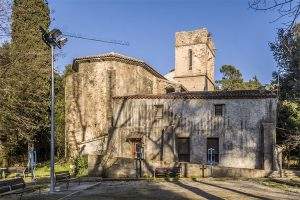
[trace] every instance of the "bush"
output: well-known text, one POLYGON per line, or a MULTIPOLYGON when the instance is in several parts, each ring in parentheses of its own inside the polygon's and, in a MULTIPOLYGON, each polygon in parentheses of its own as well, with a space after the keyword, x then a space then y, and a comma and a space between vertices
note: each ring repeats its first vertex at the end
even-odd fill
POLYGON ((81 155, 83 156, 78 156, 74 161, 74 175, 77 176, 81 176, 86 174, 88 166, 88 160, 86 155, 81 155))

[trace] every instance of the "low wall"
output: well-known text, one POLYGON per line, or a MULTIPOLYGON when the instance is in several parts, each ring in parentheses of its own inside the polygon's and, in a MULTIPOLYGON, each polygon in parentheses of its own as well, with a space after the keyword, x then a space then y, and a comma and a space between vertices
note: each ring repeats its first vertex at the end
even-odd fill
POLYGON ((255 169, 237 168, 231 168, 227 167, 213 166, 212 173, 212 177, 231 177, 236 178, 240 177, 249 178, 255 178, 268 177, 272 175, 273 173, 273 171, 268 171, 259 169, 255 169))
POLYGON ((180 163, 180 165, 182 169, 182 177, 210 177, 211 175, 211 171, 209 166, 205 165, 196 164, 186 163, 180 163))
POLYGON ((247 178, 255 178, 268 177, 272 175, 274 175, 273 171, 269 171, 257 169, 236 168, 225 167, 219 166, 201 165, 199 164, 181 163, 182 171, 182 177, 200 177, 198 178, 205 177, 231 177, 236 178, 240 177, 247 178))
MULTIPOLYGON (((184 163, 179 163, 175 162, 171 164, 167 165, 157 162, 147 163, 143 161, 142 164, 142 177, 153 177, 153 172, 156 167, 167 167, 180 166, 182 170, 181 177, 201 178, 204 177, 230 177, 237 178, 241 177, 248 178, 275 177, 279 177, 278 172, 274 171, 270 171, 258 169, 237 168, 217 166, 204 165, 200 164, 184 163)), ((117 158, 110 167, 106 168, 103 174, 103 168, 100 166, 93 168, 89 170, 91 176, 92 175, 103 176, 113 178, 135 178, 137 174, 136 167, 136 163, 135 159, 123 158, 117 158)), ((89 164, 97 164, 97 159, 93 157, 89 157, 89 164)))

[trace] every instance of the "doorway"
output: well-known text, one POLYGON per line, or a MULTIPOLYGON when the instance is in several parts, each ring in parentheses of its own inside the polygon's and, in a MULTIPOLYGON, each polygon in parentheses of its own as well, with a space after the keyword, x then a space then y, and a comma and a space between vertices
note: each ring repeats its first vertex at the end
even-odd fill
POLYGON ((128 138, 127 140, 130 144, 130 157, 135 159, 136 158, 137 158, 138 153, 137 149, 138 150, 141 145, 142 147, 143 142, 142 144, 142 139, 140 138, 128 138))
POLYGON ((176 144, 177 149, 178 159, 179 162, 190 162, 190 138, 186 137, 188 138, 178 138, 176 139, 176 143, 177 145, 176 144))
POLYGON ((213 164, 219 163, 219 138, 207 138, 207 161, 212 163, 213 164))

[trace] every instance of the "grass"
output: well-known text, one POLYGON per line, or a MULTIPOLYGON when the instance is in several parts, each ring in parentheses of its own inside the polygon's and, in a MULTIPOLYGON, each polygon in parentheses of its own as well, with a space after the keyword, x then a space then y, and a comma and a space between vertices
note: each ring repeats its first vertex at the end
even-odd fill
MULTIPOLYGON (((50 175, 50 162, 46 162, 44 163, 39 163, 36 167, 35 174, 36 178, 40 178, 49 177, 50 175)), ((73 166, 70 162, 61 161, 57 161, 55 164, 55 172, 59 172, 68 171, 72 174, 74 173, 75 168, 74 164, 73 166)), ((78 171, 76 176, 78 177, 82 177, 87 175, 88 173, 87 166, 83 165, 80 163, 78 164, 81 164, 78 169, 78 171)), ((13 178, 17 176, 16 172, 12 174, 9 174, 8 173, 7 178, 13 178)), ((26 177, 27 180, 31 179, 31 177, 26 177)))
MULTIPOLYGON (((39 164, 38 165, 36 168, 36 177, 46 177, 50 175, 50 165, 48 161, 47 163, 39 164)), ((70 163, 66 162, 57 162, 55 165, 55 172, 69 171, 69 172, 71 171, 71 167, 70 163)))
MULTIPOLYGON (((50 176, 50 164, 49 162, 45 162, 47 163, 38 164, 36 168, 36 176, 37 178, 48 177, 50 176)), ((64 162, 57 162, 55 165, 55 172, 68 171, 72 172, 71 171, 71 167, 70 163, 64 162)), ((17 176, 17 173, 7 174, 6 178, 13 178, 17 176)), ((31 177, 26 177, 26 180, 31 180, 31 177)), ((22 176, 22 174, 19 174, 19 176, 22 176)))
POLYGON ((257 179, 251 179, 251 181, 258 183, 262 185, 274 188, 276 188, 287 191, 291 191, 294 187, 281 183, 275 182, 268 178, 259 178, 257 179))

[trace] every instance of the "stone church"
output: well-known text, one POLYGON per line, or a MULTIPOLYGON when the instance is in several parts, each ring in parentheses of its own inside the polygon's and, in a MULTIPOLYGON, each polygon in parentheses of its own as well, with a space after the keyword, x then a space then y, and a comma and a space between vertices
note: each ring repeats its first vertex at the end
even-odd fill
POLYGON ((138 160, 140 161, 139 174, 143 176, 150 176, 157 167, 170 167, 186 164, 201 166, 209 164, 221 167, 248 169, 261 169, 269 171, 275 169, 275 153, 276 107, 277 103, 276 96, 271 92, 266 90, 238 91, 215 91, 214 73, 215 49, 210 33, 204 28, 199 30, 178 32, 175 35, 175 68, 164 76, 158 72, 151 66, 142 60, 116 53, 112 53, 76 58, 73 63, 73 73, 67 77, 66 86, 66 138, 71 158, 84 154, 88 157, 89 173, 112 177, 136 177, 138 169, 138 160))

